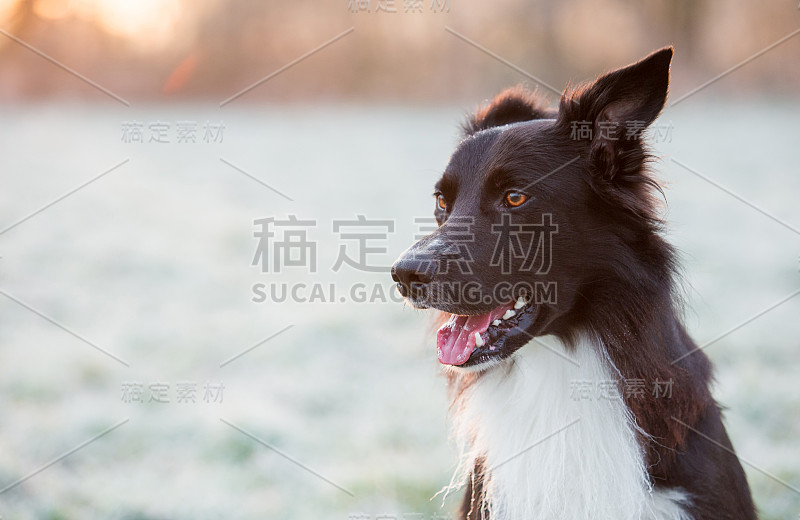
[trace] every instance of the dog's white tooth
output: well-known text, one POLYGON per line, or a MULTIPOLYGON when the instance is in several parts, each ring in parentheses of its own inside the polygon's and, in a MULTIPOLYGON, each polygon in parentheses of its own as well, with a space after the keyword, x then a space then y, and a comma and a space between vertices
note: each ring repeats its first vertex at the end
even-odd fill
POLYGON ((495 319, 492 323, 492 325, 497 326, 501 323, 501 320, 499 319, 495 319))
POLYGON ((485 343, 481 336, 479 332, 475 332, 475 343, 476 347, 482 347, 485 343))
POLYGON ((502 318, 504 320, 506 320, 516 315, 516 312, 510 309, 506 311, 502 318))
POLYGON ((517 310, 521 308, 525 305, 525 300, 520 296, 514 305, 514 309, 518 309, 517 310))

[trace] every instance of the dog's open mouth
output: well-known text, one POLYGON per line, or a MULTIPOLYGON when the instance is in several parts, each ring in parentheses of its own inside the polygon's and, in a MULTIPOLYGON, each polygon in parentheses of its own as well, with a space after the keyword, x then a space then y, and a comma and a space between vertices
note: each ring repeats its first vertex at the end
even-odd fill
POLYGON ((447 322, 438 329, 437 336, 437 351, 439 362, 446 365, 465 366, 479 365, 489 361, 507 357, 529 340, 529 336, 525 329, 532 323, 535 316, 535 307, 520 296, 516 302, 501 305, 486 313, 477 315, 464 315, 452 314, 447 322))

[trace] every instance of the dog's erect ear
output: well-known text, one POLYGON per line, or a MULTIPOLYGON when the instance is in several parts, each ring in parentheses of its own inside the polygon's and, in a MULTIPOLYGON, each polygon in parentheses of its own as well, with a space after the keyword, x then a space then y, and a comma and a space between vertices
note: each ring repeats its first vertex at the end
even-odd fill
POLYGON ((591 160, 598 169, 597 173, 609 179, 625 171, 625 165, 619 164, 620 156, 640 138, 642 132, 656 119, 664 105, 668 94, 670 64, 673 53, 672 47, 666 47, 633 64, 602 75, 594 82, 571 92, 565 92, 561 99, 558 119, 560 124, 569 128, 573 139, 591 141, 591 160))
POLYGON ((485 129, 498 126, 537 119, 544 119, 555 118, 556 112, 548 108, 545 100, 537 95, 537 94, 519 86, 505 90, 496 96, 488 106, 481 107, 474 115, 469 116, 467 120, 462 126, 464 135, 468 136, 485 129))

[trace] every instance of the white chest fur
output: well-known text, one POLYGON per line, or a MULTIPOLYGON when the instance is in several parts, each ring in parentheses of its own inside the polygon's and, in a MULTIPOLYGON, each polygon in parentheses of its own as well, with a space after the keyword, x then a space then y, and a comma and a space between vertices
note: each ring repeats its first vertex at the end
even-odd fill
POLYGON ((640 447, 636 439, 636 426, 630 411, 621 399, 597 390, 612 385, 619 377, 603 347, 584 341, 570 355, 555 338, 543 338, 552 351, 534 341, 519 350, 512 361, 490 369, 463 395, 454 417, 454 433, 462 453, 458 476, 463 480, 477 457, 483 457, 488 474, 485 491, 493 520, 545 519, 583 520, 690 520, 683 507, 689 500, 680 490, 655 491, 650 484, 640 447))

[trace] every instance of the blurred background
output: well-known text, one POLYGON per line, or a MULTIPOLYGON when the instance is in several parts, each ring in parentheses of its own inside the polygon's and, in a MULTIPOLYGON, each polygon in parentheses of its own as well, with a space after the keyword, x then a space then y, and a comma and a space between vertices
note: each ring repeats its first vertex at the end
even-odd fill
POLYGON ((562 1, 371 0, 236 2, 217 0, 1 0, 0 13, 0 519, 447 518, 459 497, 431 498, 448 483, 456 460, 446 430, 447 401, 433 346, 429 317, 396 301, 386 267, 423 231, 433 208, 432 187, 458 140, 458 126, 465 114, 506 86, 521 84, 537 89, 555 104, 564 85, 580 83, 671 43, 675 46, 670 103, 650 134, 668 199, 669 238, 681 249, 687 285, 687 327, 717 365, 715 395, 727 409, 726 420, 764 520, 790 519, 800 516, 800 392, 796 384, 800 365, 800 227, 797 122, 800 115, 800 12, 795 2, 566 0, 562 1), (271 248, 261 264, 258 218, 303 219, 314 261, 278 269, 271 248), (323 298, 259 299, 256 287, 296 286, 325 288, 323 298), (359 261, 358 215, 373 223, 364 265, 339 261, 343 252, 359 261))

